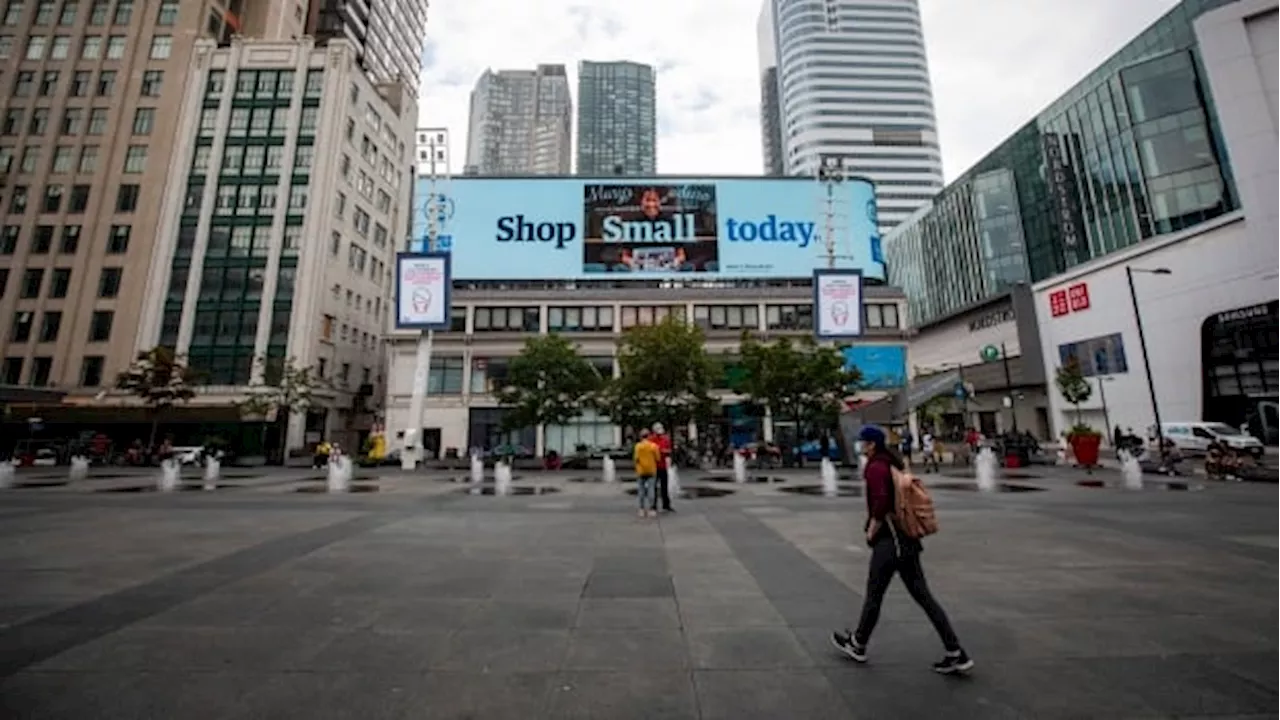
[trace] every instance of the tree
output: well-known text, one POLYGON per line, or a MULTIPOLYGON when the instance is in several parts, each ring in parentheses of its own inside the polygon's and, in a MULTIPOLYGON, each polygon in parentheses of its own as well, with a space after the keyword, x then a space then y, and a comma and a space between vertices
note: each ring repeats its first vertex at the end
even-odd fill
POLYGON ((196 395, 191 386, 197 382, 199 374, 188 366, 185 357, 177 355, 171 347, 157 346, 150 350, 140 351, 134 361, 116 377, 116 388, 130 393, 139 398, 147 408, 151 423, 148 447, 154 447, 161 413, 179 402, 185 403, 196 395))
POLYGON ((620 341, 618 358, 620 377, 608 382, 596 396, 596 406, 613 421, 621 425, 636 428, 660 422, 670 429, 708 418, 716 407, 716 400, 709 394, 719 371, 718 364, 707 355, 703 331, 676 317, 668 317, 658 324, 628 328, 620 341))
POLYGON ((796 424, 797 440, 804 440, 812 429, 834 427, 847 396, 857 391, 861 381, 861 374, 856 368, 848 367, 842 352, 835 346, 820 346, 811 338, 803 338, 798 346, 786 337, 763 344, 746 333, 740 346, 740 364, 743 372, 730 377, 730 386, 735 392, 745 395, 755 404, 769 408, 775 419, 790 421, 796 424))
POLYGON ((509 408, 501 423, 506 431, 545 425, 563 425, 580 416, 603 381, 595 367, 579 353, 575 345, 558 334, 528 338, 520 353, 510 361, 505 386, 498 389, 495 394, 500 404, 509 408))
POLYGON ((248 415, 261 417, 261 442, 265 456, 267 432, 274 416, 275 422, 286 421, 293 414, 304 412, 312 405, 314 391, 321 381, 310 366, 298 367, 293 358, 284 359, 259 357, 254 360, 261 372, 255 373, 248 390, 248 397, 240 403, 241 410, 248 415))
POLYGON ((1085 376, 1077 358, 1073 357, 1068 357, 1065 363, 1055 371, 1055 384, 1065 400, 1075 406, 1076 424, 1077 428, 1083 426, 1081 418, 1080 404, 1087 401, 1091 397, 1093 388, 1085 376))

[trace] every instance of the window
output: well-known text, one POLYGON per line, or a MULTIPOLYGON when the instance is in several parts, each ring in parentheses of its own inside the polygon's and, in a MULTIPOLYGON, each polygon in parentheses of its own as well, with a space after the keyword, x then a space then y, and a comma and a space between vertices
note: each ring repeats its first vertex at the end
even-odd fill
POLYGON ((60 253, 65 254, 76 254, 82 229, 81 225, 67 225, 63 227, 60 243, 60 253))
POLYGON ((14 385, 20 384, 24 360, 22 357, 5 357, 0 368, 0 376, 5 384, 14 385))
POLYGON ((60 329, 62 317, 62 313, 58 311, 47 311, 43 314, 40 331, 38 337, 38 342, 56 342, 60 329))
POLYGON ((812 304, 789 304, 787 305, 770 305, 766 307, 766 330, 813 330, 812 304))
POLYGON ((244 174, 261 174, 265 162, 266 148, 260 145, 245 146, 243 159, 241 167, 244 174))
POLYGON ((301 114, 299 130, 301 134, 313 135, 316 131, 318 123, 318 108, 314 107, 304 107, 301 114))
POLYGON ((290 211, 301 211, 306 208, 308 197, 308 187, 305 185, 294 185, 290 186, 289 205, 290 211))
POLYGON ((62 135, 74 135, 79 134, 83 117, 81 108, 67 108, 63 114, 59 130, 62 135))
POLYGON ((694 306, 694 320, 696 325, 705 330, 757 330, 759 321, 758 307, 753 305, 712 305, 710 306, 694 306))
POLYGON ((55 213, 60 211, 64 194, 64 187, 59 184, 51 184, 46 186, 42 204, 42 212, 51 213, 55 213))
POLYGON ((28 187, 23 185, 13 186, 10 196, 9 212, 15 214, 25 213, 28 203, 28 187))
POLYGON ((71 83, 69 84, 68 93, 68 97, 84 97, 88 94, 88 90, 91 82, 91 72, 87 71, 77 71, 73 74, 71 83))
POLYGON ((126 38, 123 36, 110 36, 107 41, 106 58, 113 60, 118 60, 124 57, 126 46, 126 38))
POLYGON ((42 152, 40 146, 28 146, 24 149, 19 171, 23 173, 34 173, 37 169, 42 152))
POLYGON ((69 26, 74 25, 78 10, 79 4, 73 0, 66 0, 63 4, 59 18, 59 25, 64 26, 69 26))
POLYGON ((0 268, 0 299, 4 296, 7 291, 7 286, 10 274, 10 268, 0 268))
POLYGON ((294 166, 296 170, 307 172, 312 166, 314 159, 315 147, 308 145, 297 146, 294 166))
POLYGON ((562 306, 548 308, 548 331, 555 332, 612 332, 614 328, 614 308, 610 306, 562 306))
POLYGON ((114 18, 114 24, 119 25, 127 25, 131 22, 133 10, 133 4, 132 0, 119 0, 116 6, 114 18))
POLYGON ((159 97, 163 80, 163 71, 152 70, 144 72, 140 89, 140 95, 144 97, 159 97))
POLYGON ((124 173, 139 173, 143 172, 147 158, 147 146, 140 145, 128 146, 124 167, 124 173))
POLYGON ((98 59, 102 57, 103 42, 103 38, 99 36, 88 36, 84 38, 81 50, 81 58, 86 60, 91 59, 98 59))
POLYGON ((14 150, 12 147, 0 147, 0 173, 6 173, 12 170, 14 150))
POLYGON ((123 254, 128 250, 131 233, 131 225, 112 225, 108 233, 107 246, 106 252, 109 254, 123 254))
POLYGON ((463 358, 459 356, 441 357, 432 357, 428 377, 427 392, 431 394, 461 394, 463 385, 463 358))
MULTIPOLYGON (((330 251, 331 255, 336 256, 340 253, 342 243, 342 239, 340 233, 336 231, 331 232, 330 247, 330 251)), ((16 237, 17 228, 13 228, 15 237, 16 237)), ((11 226, 6 227, 6 231, 10 229, 11 226)), ((12 254, 12 250, 7 253, 8 254, 12 254)))
POLYGON ((98 146, 84 146, 81 150, 78 166, 79 173, 92 173, 96 171, 97 164, 98 150, 98 146))
POLYGON ((208 145, 200 145, 195 148, 192 161, 192 169, 193 173, 203 173, 208 170, 212 151, 212 147, 208 145))
POLYGON ((39 88, 39 96, 44 97, 48 97, 52 95, 56 89, 60 74, 56 71, 45 71, 42 76, 39 88))
POLYGON ((20 343, 29 341, 34 321, 34 313, 29 311, 19 311, 14 314, 10 332, 10 336, 11 342, 20 343))
MULTIPOLYGON (((250 111, 248 108, 234 108, 230 115, 228 126, 229 134, 233 136, 244 136, 248 128, 250 111)), ((215 128, 216 126, 216 115, 215 117, 215 128)))
POLYGON ((12 58, 14 38, 10 35, 0 36, 0 59, 8 60, 11 56, 12 58))
POLYGON ((71 40, 70 36, 54 36, 50 51, 50 59, 57 60, 65 60, 70 56, 71 40))
POLYGON ((89 24, 93 26, 105 25, 108 15, 109 7, 109 0, 94 0, 91 10, 89 24))
POLYGON ((68 146, 59 146, 55 147, 51 164, 51 172, 56 173, 69 173, 74 165, 74 152, 72 148, 68 146))
POLYGON ((108 111, 106 108, 92 108, 89 115, 88 126, 86 131, 88 135, 97 136, 103 134, 107 125, 108 111))
POLYGON ((311 99, 319 98, 323 93, 323 70, 310 70, 307 75, 304 90, 304 98, 311 99))
POLYGON ((43 36, 31 36, 28 41, 26 56, 26 60, 42 60, 46 54, 48 43, 48 38, 43 36))
POLYGON ((255 137, 266 137, 270 128, 273 110, 269 108, 256 108, 251 111, 249 127, 249 135, 255 137))
POLYGON ((39 297, 43 280, 44 270, 39 268, 32 268, 24 271, 23 280, 20 292, 20 298, 25 299, 33 299, 39 297))
POLYGON ((51 0, 41 0, 37 5, 37 10, 33 24, 38 25, 50 25, 53 21, 55 10, 55 3, 51 0))
POLYGON ((65 298, 68 295, 72 269, 68 268, 57 268, 52 271, 50 284, 49 297, 53 299, 65 298))
POLYGON ((133 124, 133 135, 150 135, 154 126, 155 112, 155 108, 138 108, 135 112, 133 124))
POLYGON ((226 72, 223 70, 211 70, 208 75, 205 93, 207 98, 216 98, 221 96, 225 88, 226 80, 226 72))
POLYGON ((13 225, 5 225, 0 231, 0 255, 11 255, 15 253, 20 237, 20 227, 13 225))
POLYGON ((119 186, 117 197, 116 211, 120 213, 130 213, 136 210, 139 197, 139 186, 135 184, 123 184, 119 186))
POLYGON ((49 385, 49 377, 51 373, 52 361, 52 357, 34 357, 32 369, 29 385, 36 387, 43 387, 49 385))
POLYGON ((114 298, 118 296, 121 284, 122 268, 103 268, 101 272, 98 293, 98 298, 114 298))
MULTIPOLYGON (((87 184, 77 184, 72 186, 72 188, 68 209, 68 213, 75 214, 83 213, 86 211, 90 196, 91 186, 87 184)), ((94 148, 95 154, 95 164, 96 162, 96 148, 94 148)))
POLYGON ((23 110, 16 108, 8 108, 5 112, 3 123, 0 127, 0 134, 11 136, 19 133, 23 120, 23 110))
POLYGON ((101 385, 103 380, 104 360, 103 356, 84 356, 80 378, 80 384, 85 387, 97 387, 101 385))
POLYGON ((32 135, 43 135, 48 127, 49 115, 50 111, 48 108, 38 107, 33 109, 28 126, 28 132, 32 135))
POLYGON ((640 325, 652 325, 661 322, 667 318, 673 316, 683 320, 685 316, 685 306, 662 306, 625 306, 621 307, 620 325, 624 329, 640 325))
POLYGON ((112 97, 117 75, 116 71, 108 70, 104 70, 99 73, 98 80, 96 87, 96 95, 99 97, 112 97))
POLYGON ((47 254, 51 250, 54 233, 54 227, 47 225, 40 225, 35 228, 32 240, 31 254, 47 254))
POLYGON ((538 307, 476 307, 474 313, 473 332, 539 332, 540 314, 538 307))
POLYGON ((114 311, 96 311, 92 314, 89 335, 89 342, 105 342, 109 341, 114 319, 114 311))

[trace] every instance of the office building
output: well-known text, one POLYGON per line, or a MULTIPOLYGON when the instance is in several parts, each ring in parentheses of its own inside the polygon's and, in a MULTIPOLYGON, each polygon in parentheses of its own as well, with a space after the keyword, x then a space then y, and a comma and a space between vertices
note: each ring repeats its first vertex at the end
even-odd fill
MULTIPOLYGON (((1275 3, 1264 0, 1184 0, 1098 67, 886 237, 885 256, 891 282, 905 289, 912 310, 913 358, 931 361, 919 374, 926 375, 946 365, 980 365, 979 348, 950 342, 940 329, 1027 286, 1033 291, 1044 376, 1049 384, 1049 424, 1055 434, 1073 424, 1075 415, 1052 386, 1054 373, 1068 357, 1078 358, 1096 389, 1082 416, 1095 426, 1146 428, 1154 422, 1124 267, 1136 267, 1135 290, 1145 317, 1152 379, 1172 414, 1165 421, 1219 420, 1237 425, 1274 407, 1276 392, 1276 174, 1275 3), (1173 274, 1149 275, 1149 269, 1171 270, 1173 274)), ((1015 345, 1013 334, 984 340, 1015 345)))
MULTIPOLYGON (((416 106, 404 85, 374 85, 359 67, 356 47, 340 39, 317 47, 310 41, 234 40, 227 46, 198 42, 174 139, 185 150, 171 156, 172 191, 165 196, 157 227, 157 247, 141 284, 150 287, 135 345, 172 347, 203 373, 204 389, 183 411, 199 416, 202 424, 227 423, 225 439, 237 438, 235 404, 271 364, 291 360, 298 368, 310 368, 319 381, 311 412, 288 420, 288 449, 326 437, 353 448, 359 433, 372 426, 380 392, 383 358, 381 338, 393 295, 392 271, 398 233, 409 213, 416 106)), ((242 437, 233 446, 252 445, 252 438, 242 437)))
MULTIPOLYGON (((421 60, 426 38, 428 0, 312 0, 306 16, 306 32, 322 41, 339 38, 348 40, 356 47, 364 70, 369 73, 376 84, 401 82, 416 95, 421 75, 421 60)), ((301 14, 301 5, 295 5, 294 12, 301 14)), ((299 36, 277 35, 282 38, 299 36)))
POLYGON ((773 37, 772 8, 771 3, 766 3, 761 12, 758 23, 758 43, 759 47, 761 106, 760 112, 763 170, 765 176, 781 176, 786 174, 786 169, 778 90, 778 78, 776 48, 773 37))
MULTIPOLYGON (((201 37, 224 41, 247 28, 237 2, 122 2, 12 2, 0 18, 0 56, 5 60, 8 97, 0 121, 0 261, 0 385, 41 388, 40 401, 88 404, 134 357, 136 322, 144 301, 153 290, 144 277, 151 260, 160 210, 169 191, 169 160, 180 146, 175 143, 193 43, 201 37)), ((39 408, 37 412, 53 425, 58 417, 39 408)))
POLYGON ((877 187, 878 224, 884 233, 930 199, 943 185, 942 167, 922 25, 917 0, 885 0, 872 4, 855 0, 766 0, 761 27, 760 55, 767 81, 769 61, 776 58, 777 90, 763 90, 762 116, 765 124, 772 122, 770 105, 776 97, 782 160, 787 174, 814 176, 825 155, 841 156, 847 173, 872 179, 877 187))
POLYGON ((471 95, 466 157, 467 174, 486 175, 570 174, 572 154, 572 103, 567 75, 564 65, 539 65, 535 70, 486 70, 477 83, 471 95))
POLYGON ((596 62, 584 61, 579 64, 578 89, 577 154, 577 174, 589 176, 649 176, 656 171, 656 116, 655 73, 651 66, 630 62, 596 62))

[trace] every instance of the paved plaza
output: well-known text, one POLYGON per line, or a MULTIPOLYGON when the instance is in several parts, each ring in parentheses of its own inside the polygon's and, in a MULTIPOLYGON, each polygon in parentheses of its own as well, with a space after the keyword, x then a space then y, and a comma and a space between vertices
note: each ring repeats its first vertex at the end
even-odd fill
MULTIPOLYGON (((836 499, 784 492, 781 488, 818 483, 817 471, 778 473, 785 482, 737 484, 686 472, 684 487, 730 490, 732 495, 678 501, 676 514, 649 521, 637 518, 625 483, 603 485, 585 473, 519 473, 514 488, 550 488, 546 493, 500 497, 469 494, 446 473, 359 472, 368 492, 337 495, 297 491, 324 486, 312 471, 231 471, 218 491, 150 493, 151 476, 111 470, 72 484, 0 490, 0 719, 212 720, 297 718, 530 720, 536 718, 790 720, 853 718, 1275 718, 1277 711, 1277 486, 1216 483, 1178 491, 1156 484, 1141 492, 1078 486, 1076 471, 1036 468, 1008 481, 1023 492, 976 493, 966 478, 933 476, 943 531, 927 543, 925 570, 978 666, 966 679, 935 676, 928 666, 942 651, 923 615, 895 582, 865 666, 855 666, 831 650, 828 633, 855 621, 868 557, 858 529, 864 506, 855 483, 836 499)), ((38 470, 17 479, 34 486, 58 481, 58 470, 38 470)))

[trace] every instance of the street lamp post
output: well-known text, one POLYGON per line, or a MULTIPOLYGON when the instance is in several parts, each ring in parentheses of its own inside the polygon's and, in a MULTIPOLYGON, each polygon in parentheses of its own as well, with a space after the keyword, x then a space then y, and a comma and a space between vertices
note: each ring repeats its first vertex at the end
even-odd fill
POLYGON ((1149 355, 1145 338, 1145 333, 1135 287, 1134 278, 1134 273, 1143 273, 1155 275, 1169 275, 1173 272, 1167 268, 1144 269, 1127 266, 1125 268, 1134 316, 1136 323, 1140 347, 1142 353, 1145 374, 1154 417, 1157 443, 1159 450, 1162 470, 1168 470, 1167 457, 1157 397, 1150 365, 1149 355))

